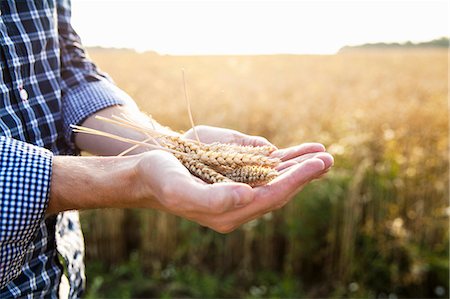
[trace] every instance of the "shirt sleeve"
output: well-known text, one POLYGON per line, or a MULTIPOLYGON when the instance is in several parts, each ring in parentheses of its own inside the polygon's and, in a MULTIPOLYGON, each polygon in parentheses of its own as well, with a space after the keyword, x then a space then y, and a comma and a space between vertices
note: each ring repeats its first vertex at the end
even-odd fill
POLYGON ((75 148, 72 136, 71 124, 80 124, 88 117, 100 110, 110 106, 119 105, 131 105, 135 107, 136 105, 130 96, 116 86, 108 75, 100 71, 97 67, 88 57, 79 37, 72 27, 71 22, 71 5, 70 0, 59 0, 57 5, 58 23, 58 29, 60 48, 61 72, 62 112, 66 139, 69 145, 75 148))
POLYGON ((52 153, 45 149, 7 137, 0 136, 0 290, 10 281, 20 274, 27 250, 44 218, 48 203, 52 164, 52 153))

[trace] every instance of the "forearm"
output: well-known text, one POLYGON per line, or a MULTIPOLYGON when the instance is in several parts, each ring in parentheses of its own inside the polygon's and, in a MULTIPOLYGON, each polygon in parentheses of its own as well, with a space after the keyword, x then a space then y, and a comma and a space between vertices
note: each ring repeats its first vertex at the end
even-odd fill
MULTIPOLYGON (((95 119, 96 114, 97 115, 109 118, 114 115, 119 116, 123 114, 135 122, 140 123, 146 126, 151 125, 157 132, 169 134, 177 134, 168 128, 163 126, 146 116, 134 107, 130 107, 125 105, 126 106, 115 106, 104 109, 86 119, 82 124, 84 126, 135 140, 142 141, 148 138, 145 134, 136 131, 132 129, 116 125, 95 119)), ((130 144, 108 138, 84 134, 76 134, 75 139, 76 146, 82 150, 98 155, 107 156, 114 156, 131 147, 130 144)), ((148 150, 148 148, 139 147, 131 152, 131 154, 136 154, 148 150)))
MULTIPOLYGON (((53 165, 51 181, 49 207, 48 205, 47 214, 52 214, 67 210, 79 210, 101 208, 129 208, 142 207, 143 190, 140 189, 139 180, 136 173, 137 165, 139 161, 139 156, 121 157, 81 157, 55 156, 53 160, 53 165)), ((149 196, 147 189, 146 192, 147 201, 146 199, 144 206, 150 208, 158 208, 159 206, 155 197, 149 196)))
MULTIPOLYGON (((55 156, 53 162, 49 206, 46 214, 52 214, 67 210, 79 210, 101 208, 151 208, 165 210, 167 209, 157 200, 158 190, 154 191, 144 183, 137 173, 138 164, 142 161, 142 154, 122 157, 83 157, 55 156)), ((116 125, 96 119, 97 115, 110 118, 114 115, 119 116, 125 115, 135 122, 148 126, 151 121, 151 126, 156 132, 174 135, 178 134, 154 121, 134 107, 126 105, 122 106, 113 106, 99 111, 85 120, 81 125, 131 139, 142 141, 149 137, 144 134, 128 128, 116 125)), ((102 156, 115 156, 131 147, 131 144, 108 138, 84 134, 75 134, 75 143, 78 148, 89 153, 102 156)), ((150 149, 139 147, 128 154, 139 154, 150 149)), ((154 159, 150 153, 145 160, 150 161, 154 159)), ((152 177, 146 177, 147 180, 152 181, 152 177)))

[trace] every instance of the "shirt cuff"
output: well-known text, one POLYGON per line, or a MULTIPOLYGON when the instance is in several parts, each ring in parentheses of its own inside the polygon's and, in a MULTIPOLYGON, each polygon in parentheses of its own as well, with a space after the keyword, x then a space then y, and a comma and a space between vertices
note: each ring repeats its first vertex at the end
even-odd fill
POLYGON ((0 289, 13 279, 20 274, 26 252, 28 247, 45 216, 49 197, 53 155, 50 151, 33 145, 10 138, 0 136, 0 234, 0 289))
POLYGON ((111 106, 118 105, 129 105, 136 106, 135 102, 131 98, 131 97, 112 83, 106 80, 102 80, 80 85, 64 95, 62 99, 63 103, 62 110, 65 129, 65 136, 67 143, 72 149, 76 149, 73 138, 73 133, 70 125, 80 125, 84 120, 98 111, 111 106))

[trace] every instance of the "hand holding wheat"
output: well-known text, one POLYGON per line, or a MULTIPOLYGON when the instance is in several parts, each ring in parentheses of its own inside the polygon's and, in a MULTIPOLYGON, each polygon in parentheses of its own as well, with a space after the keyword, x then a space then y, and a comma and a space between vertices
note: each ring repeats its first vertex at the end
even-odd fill
POLYGON ((230 232, 241 225, 266 213, 280 208, 289 202, 291 198, 312 180, 326 173, 333 164, 333 158, 325 152, 323 146, 319 144, 310 143, 285 149, 277 150, 272 154, 280 158, 281 162, 278 168, 279 176, 266 185, 253 188, 246 184, 233 182, 208 184, 190 174, 172 154, 158 150, 153 151, 143 154, 138 169, 138 184, 141 188, 142 197, 140 201, 144 208, 149 194, 159 199, 159 206, 151 206, 194 221, 222 233, 230 232))
MULTIPOLYGON (((268 151, 268 158, 278 161, 274 169, 278 175, 272 180, 251 188, 250 184, 232 181, 210 184, 205 181, 205 173, 207 178, 217 174, 206 171, 202 166, 198 167, 193 162, 193 168, 183 166, 183 156, 171 149, 161 150, 157 146, 138 141, 131 141, 123 136, 118 138, 124 142, 130 142, 143 148, 147 146, 153 150, 129 158, 134 161, 132 186, 128 187, 131 191, 132 207, 155 208, 189 219, 223 233, 230 232, 242 224, 283 206, 310 181, 326 173, 333 164, 333 157, 325 152, 325 148, 320 144, 308 143, 284 149, 277 149, 262 137, 250 136, 232 130, 203 126, 196 129, 199 140, 212 150, 219 143, 246 147, 250 145, 259 146, 259 150, 268 151), (195 175, 198 169, 201 179, 195 175)), ((177 135, 174 140, 181 143, 195 137, 192 129, 182 136, 177 135)), ((107 136, 113 139, 116 135, 77 128, 88 134, 107 136)), ((195 150, 196 140, 191 140, 190 144, 195 150)), ((169 142, 173 148, 181 145, 169 142)), ((173 140, 169 135, 168 140, 173 140)), ((253 167, 249 165, 244 167, 253 167)))
MULTIPOLYGON (((263 138, 256 136, 249 136, 232 130, 203 126, 195 127, 187 99, 189 115, 192 127, 184 136, 160 127, 149 117, 143 117, 135 110, 117 114, 110 112, 122 110, 116 107, 102 111, 103 116, 99 116, 86 122, 98 127, 98 122, 113 126, 100 126, 100 130, 87 127, 73 126, 74 131, 86 136, 101 136, 133 145, 119 155, 124 155, 136 150, 143 153, 122 161, 131 167, 131 173, 125 177, 123 188, 131 191, 129 205, 135 207, 156 208, 197 222, 220 232, 229 232, 242 224, 283 206, 310 181, 326 173, 333 164, 333 159, 321 144, 310 143, 280 150, 263 138), (126 131, 122 129, 131 129, 131 135, 140 137, 130 139, 130 130, 126 131)), ((78 139, 79 144, 87 144, 98 143, 95 138, 90 142, 82 142, 86 138, 78 139)))
MULTIPOLYGON (((102 136, 130 143, 133 146, 122 153, 122 155, 139 146, 149 149, 158 149, 170 152, 178 159, 180 163, 184 166, 194 175, 208 183, 233 182, 240 182, 245 183, 253 187, 266 184, 279 175, 275 168, 281 162, 279 158, 269 156, 276 148, 268 143, 265 145, 256 146, 249 144, 225 143, 220 142, 208 143, 204 143, 200 139, 194 140, 187 139, 175 134, 167 134, 159 132, 153 129, 151 124, 147 125, 136 122, 123 115, 122 117, 114 116, 107 118, 100 116, 96 116, 99 120, 116 125, 126 127, 145 134, 147 138, 141 141, 123 137, 87 127, 73 126, 74 132, 102 136)), ((197 133, 194 127, 192 132, 197 133)), ((234 132, 230 130, 225 130, 228 132, 234 132)), ((195 138, 199 138, 197 134, 195 138)))

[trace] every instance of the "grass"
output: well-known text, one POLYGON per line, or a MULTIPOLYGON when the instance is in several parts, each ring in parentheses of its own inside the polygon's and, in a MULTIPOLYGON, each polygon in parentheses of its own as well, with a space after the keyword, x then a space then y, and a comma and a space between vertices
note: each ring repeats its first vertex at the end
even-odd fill
POLYGON ((128 92, 143 110, 151 114, 156 120, 177 130, 187 130, 190 126, 184 101, 181 68, 186 70, 192 110, 197 123, 233 128, 249 134, 262 135, 281 147, 311 141, 323 142, 335 157, 336 165, 326 178, 307 187, 284 209, 267 215, 226 236, 215 233, 185 220, 153 211, 92 211, 82 214, 87 246, 88 297, 296 297, 449 297, 448 237, 448 55, 447 50, 415 50, 355 51, 329 56, 221 56, 187 57, 160 56, 150 53, 137 54, 131 51, 93 50, 89 53, 100 67, 111 75, 119 86, 128 92))

